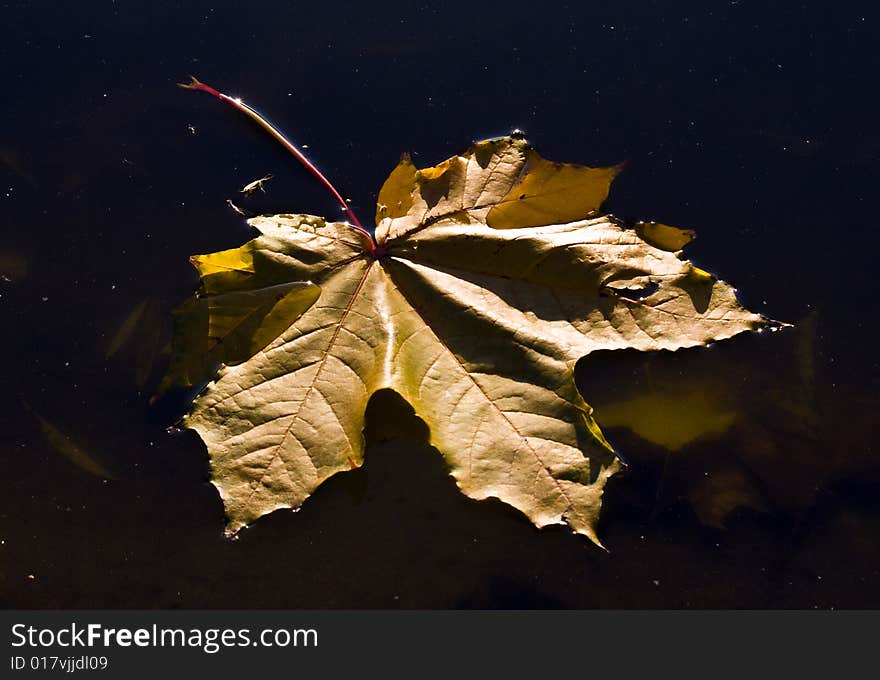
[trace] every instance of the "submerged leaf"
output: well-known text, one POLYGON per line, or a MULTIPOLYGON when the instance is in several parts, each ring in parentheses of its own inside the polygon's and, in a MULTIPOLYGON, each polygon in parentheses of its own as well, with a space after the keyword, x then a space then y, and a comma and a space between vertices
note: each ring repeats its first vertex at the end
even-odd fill
POLYGON ((105 359, 109 359, 115 355, 124 345, 130 341, 150 302, 148 298, 137 304, 119 326, 108 344, 105 354, 105 359))
POLYGON ((719 395, 688 391, 684 392, 662 390, 640 395, 624 401, 601 406, 602 425, 607 428, 626 426, 642 438, 674 453, 688 444, 704 436, 718 435, 728 430, 736 419, 736 413, 728 409, 719 395))
POLYGON ((38 413, 27 403, 27 402, 21 401, 26 410, 32 414, 39 424, 46 441, 58 452, 79 468, 93 475, 106 479, 114 479, 113 475, 95 458, 55 425, 38 413))
POLYGON ((597 214, 618 167, 598 169, 546 162, 520 137, 486 140, 434 167, 418 170, 406 156, 384 184, 378 199, 376 245, 352 226, 305 215, 277 215, 249 220, 261 236, 237 249, 193 258, 202 278, 201 296, 183 309, 181 329, 191 335, 181 343, 172 383, 206 374, 205 357, 228 364, 196 399, 186 422, 208 445, 214 482, 225 503, 231 533, 276 508, 297 507, 328 477, 363 463, 364 410, 372 394, 384 388, 398 392, 429 427, 431 444, 441 451, 461 491, 475 499, 495 497, 523 511, 537 525, 564 524, 595 541, 604 483, 622 467, 573 382, 573 366, 579 358, 599 349, 659 350, 704 345, 769 323, 738 304, 733 288, 681 259, 667 241, 654 245, 614 218, 597 214), (309 302, 263 312, 274 291, 289 291, 309 302), (218 350, 220 335, 235 348, 218 350))
POLYGON ((112 360, 131 376, 139 389, 143 389, 153 373, 154 368, 167 343, 165 331, 165 315, 158 300, 154 298, 146 298, 135 306, 120 324, 108 343, 104 360, 112 360))

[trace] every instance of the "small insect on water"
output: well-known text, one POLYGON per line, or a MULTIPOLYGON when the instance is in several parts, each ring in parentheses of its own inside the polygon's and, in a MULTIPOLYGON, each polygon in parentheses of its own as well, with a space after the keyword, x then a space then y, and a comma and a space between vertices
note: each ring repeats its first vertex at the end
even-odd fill
POLYGON ((227 203, 229 207, 237 213, 247 218, 254 217, 257 213, 250 211, 244 209, 236 205, 231 199, 227 199, 227 203))
POLYGON ((266 192, 263 184, 273 178, 273 175, 269 174, 261 178, 253 181, 243 187, 239 192, 247 196, 249 196, 258 189, 265 194, 266 192))

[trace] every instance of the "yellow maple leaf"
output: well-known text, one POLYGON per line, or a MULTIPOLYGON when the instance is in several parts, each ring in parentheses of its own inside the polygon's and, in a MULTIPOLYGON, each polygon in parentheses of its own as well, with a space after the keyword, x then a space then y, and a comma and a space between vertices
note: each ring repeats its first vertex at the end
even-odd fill
POLYGON ((213 481, 225 504, 230 533, 279 508, 297 508, 329 477, 363 463, 364 411, 376 391, 391 388, 408 401, 430 429, 430 441, 444 457, 461 491, 473 499, 496 498, 521 510, 535 525, 563 524, 599 543, 596 530, 604 484, 622 466, 573 382, 576 360, 598 349, 661 350, 702 345, 771 323, 739 305, 732 287, 690 264, 678 251, 693 235, 662 224, 632 228, 598 212, 618 168, 592 168, 546 161, 521 136, 486 140, 434 167, 419 170, 405 157, 391 174, 379 194, 375 238, 355 226, 306 215, 259 216, 248 221, 261 235, 238 249, 192 258, 202 277, 201 297, 179 313, 196 352, 178 348, 168 384, 185 384, 207 376, 211 363, 223 363, 216 377, 196 399, 184 425, 197 431, 209 449, 213 481))

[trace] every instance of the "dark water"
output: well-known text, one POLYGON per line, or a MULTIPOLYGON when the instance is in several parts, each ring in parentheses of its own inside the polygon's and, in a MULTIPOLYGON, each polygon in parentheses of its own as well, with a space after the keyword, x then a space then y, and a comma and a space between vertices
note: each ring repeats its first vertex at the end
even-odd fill
POLYGON ((876 250, 878 20, 869 3, 742 2, 513 4, 489 9, 478 3, 121 3, 3 3, 1 23, 3 239, 0 243, 3 377, 0 393, 0 604, 7 607, 646 607, 880 607, 880 467, 877 455, 876 250), (386 396, 371 406, 366 467, 327 482, 300 510, 265 517, 233 542, 223 538, 223 507, 207 479, 207 453, 194 433, 167 434, 183 403, 148 404, 160 373, 170 311, 196 284, 187 257, 241 244, 251 233, 225 202, 244 184, 270 172, 276 176, 254 209, 338 215, 334 202, 262 131, 214 100, 173 87, 190 73, 258 107, 308 150, 364 218, 372 213, 376 191, 403 150, 427 166, 465 149, 472 140, 521 128, 547 158, 598 165, 628 160, 608 202, 609 211, 628 219, 656 219, 700 232, 687 252, 696 263, 738 286, 746 306, 798 326, 789 332, 735 339, 706 350, 654 355, 596 354, 579 364, 577 380, 598 414, 642 394, 652 399, 641 411, 688 430, 674 452, 625 424, 606 428, 631 468, 608 488, 601 532, 608 554, 562 529, 539 530, 500 502, 474 502, 459 494, 417 421, 399 418, 406 407, 386 396), (46 427, 67 436, 117 478, 108 482, 75 465, 54 446, 46 427), (138 330, 108 358, 114 333, 140 304, 138 330))

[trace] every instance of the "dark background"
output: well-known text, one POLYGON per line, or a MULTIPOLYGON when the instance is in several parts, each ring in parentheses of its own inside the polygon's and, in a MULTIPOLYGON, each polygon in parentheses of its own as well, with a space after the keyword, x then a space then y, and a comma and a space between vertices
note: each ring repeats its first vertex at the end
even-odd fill
POLYGON ((880 468, 874 447, 877 392, 875 277, 878 89, 878 18, 870 3, 661 2, 485 3, 448 1, 443 4, 227 2, 3 2, 2 78, 0 296, 2 369, 0 459, 0 605, 7 607, 286 607, 467 607, 880 608, 880 468), (301 145, 369 222, 379 186, 404 150, 424 167, 464 150, 473 140, 521 128, 546 158, 596 165, 627 161, 606 207, 626 220, 654 219, 699 231, 688 257, 738 287, 746 306, 797 326, 779 334, 741 337, 705 350, 639 356, 597 353, 580 364, 577 378, 601 425, 603 404, 649 393, 655 410, 704 399, 736 415, 724 433, 703 432, 678 451, 667 452, 624 425, 605 430, 631 464, 608 488, 601 532, 608 553, 561 528, 538 529, 498 501, 474 502, 460 495, 405 405, 385 397, 371 406, 366 467, 328 481, 297 513, 275 512, 230 541, 223 537, 223 506, 207 478, 207 454, 194 432, 166 432, 186 405, 180 396, 148 405, 161 372, 171 309, 196 286, 188 255, 237 246, 252 234, 226 203, 244 184, 270 172, 276 176, 250 209, 339 215, 331 198, 265 133, 217 100, 173 86, 191 74, 257 107, 301 145), (74 464, 46 432, 62 433, 116 477, 109 482, 74 464), (107 356, 115 333, 138 305, 143 312, 121 348, 107 356))

